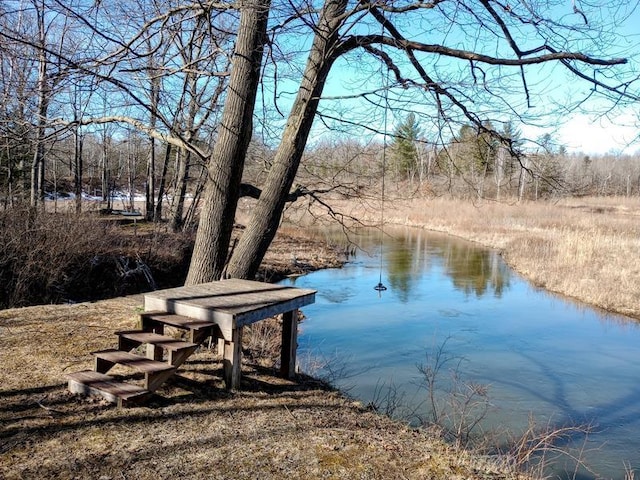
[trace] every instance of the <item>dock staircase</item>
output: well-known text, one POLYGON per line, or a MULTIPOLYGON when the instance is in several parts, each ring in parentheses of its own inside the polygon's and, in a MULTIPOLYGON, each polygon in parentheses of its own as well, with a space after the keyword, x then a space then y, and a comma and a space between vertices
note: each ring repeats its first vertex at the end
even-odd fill
POLYGON ((217 327, 215 323, 163 312, 145 312, 140 315, 140 329, 115 332, 118 337, 118 349, 110 349, 94 352, 94 370, 86 370, 66 375, 69 390, 73 393, 88 395, 99 395, 122 408, 143 403, 165 382, 166 382, 197 348, 208 338, 217 336, 217 327), (122 381, 113 376, 106 374, 116 365, 122 365, 144 374, 143 385, 122 381), (184 340, 165 335, 165 327, 173 327, 183 332, 184 340), (141 355, 141 349, 146 354, 141 355))

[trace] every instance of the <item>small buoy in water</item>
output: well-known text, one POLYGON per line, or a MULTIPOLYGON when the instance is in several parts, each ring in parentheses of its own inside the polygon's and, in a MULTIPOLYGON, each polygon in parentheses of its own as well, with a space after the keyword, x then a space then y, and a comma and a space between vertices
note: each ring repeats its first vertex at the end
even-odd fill
POLYGON ((388 290, 387 289, 387 287, 385 286, 380 282, 374 287, 374 291, 375 290, 379 292, 388 290))

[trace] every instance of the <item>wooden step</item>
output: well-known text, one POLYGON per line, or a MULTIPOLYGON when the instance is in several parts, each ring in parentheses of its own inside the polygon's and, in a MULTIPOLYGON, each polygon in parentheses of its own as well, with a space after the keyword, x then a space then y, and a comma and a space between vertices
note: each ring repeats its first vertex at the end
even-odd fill
POLYGON ((153 311, 140 314, 141 324, 142 329, 146 331, 152 331, 159 334, 163 334, 165 325, 189 331, 189 340, 194 343, 200 344, 208 337, 216 334, 219 328, 215 322, 201 320, 171 313, 153 311))
POLYGON ((163 350, 168 351, 168 363, 176 367, 180 366, 198 347, 198 344, 181 340, 151 332, 138 330, 115 332, 119 337, 118 349, 124 351, 129 351, 143 344, 147 344, 147 352, 146 357, 153 360, 162 360, 163 356, 163 350))
POLYGON ((92 352, 95 357, 95 371, 101 373, 106 373, 116 364, 123 365, 144 373, 144 388, 152 392, 156 390, 169 378, 174 374, 176 367, 168 363, 150 359, 124 351, 114 349, 104 350, 105 351, 92 352))
POLYGON ((105 368, 108 364, 107 372, 113 365, 118 364, 124 365, 144 373, 156 373, 171 370, 175 370, 175 367, 164 362, 154 360, 127 352, 115 349, 107 349, 107 350, 92 352, 96 359, 96 371, 103 373, 107 371, 101 371, 104 367, 98 368, 98 363, 104 364, 105 368))
POLYGON ((144 402, 152 393, 139 386, 119 381, 108 375, 92 371, 86 370, 65 375, 68 380, 68 389, 73 393, 85 395, 97 395, 101 396, 111 403, 115 403, 120 407, 125 407, 134 405, 144 402))
POLYGON ((212 327, 216 325, 215 322, 199 320, 194 318, 173 314, 161 312, 146 312, 141 314, 141 318, 154 322, 156 322, 182 329, 189 330, 195 330, 212 327))
POLYGON ((195 349, 198 345, 194 343, 155 333, 142 330, 131 330, 127 331, 123 331, 115 332, 121 339, 125 339, 133 345, 129 350, 141 344, 149 344, 157 346, 169 351, 178 351, 186 349, 195 349))

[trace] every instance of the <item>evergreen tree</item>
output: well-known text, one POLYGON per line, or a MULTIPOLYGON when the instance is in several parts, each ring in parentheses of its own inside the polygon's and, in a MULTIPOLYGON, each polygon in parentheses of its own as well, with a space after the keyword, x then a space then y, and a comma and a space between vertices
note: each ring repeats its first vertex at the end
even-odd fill
POLYGON ((392 163, 394 170, 398 176, 406 176, 410 178, 415 174, 418 163, 418 150, 417 145, 421 132, 417 119, 414 113, 409 113, 403 122, 398 125, 393 134, 393 140, 390 146, 392 163))
POLYGON ((462 125, 457 136, 454 140, 452 145, 458 147, 453 149, 456 153, 456 164, 462 173, 474 175, 484 175, 493 168, 494 158, 498 146, 497 142, 488 132, 494 128, 489 121, 482 123, 485 130, 481 130, 477 127, 469 124, 462 125))

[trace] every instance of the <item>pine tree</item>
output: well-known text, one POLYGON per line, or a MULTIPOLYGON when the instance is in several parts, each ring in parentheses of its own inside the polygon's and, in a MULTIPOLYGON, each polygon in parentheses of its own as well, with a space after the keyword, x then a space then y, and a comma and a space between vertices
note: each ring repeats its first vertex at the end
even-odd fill
POLYGON ((414 113, 409 113, 404 121, 398 125, 393 134, 393 140, 390 146, 392 163, 394 170, 398 176, 406 176, 410 178, 415 174, 418 163, 418 150, 417 145, 421 132, 417 119, 414 113))

